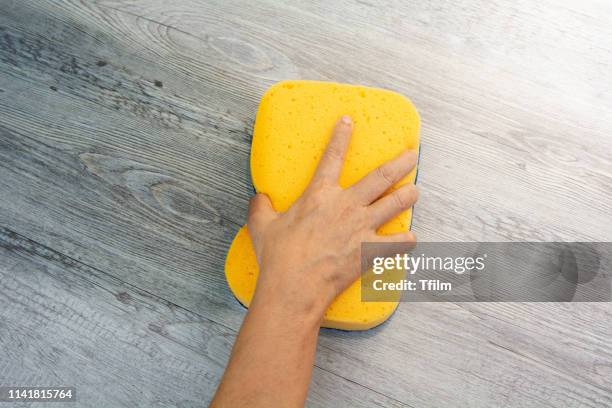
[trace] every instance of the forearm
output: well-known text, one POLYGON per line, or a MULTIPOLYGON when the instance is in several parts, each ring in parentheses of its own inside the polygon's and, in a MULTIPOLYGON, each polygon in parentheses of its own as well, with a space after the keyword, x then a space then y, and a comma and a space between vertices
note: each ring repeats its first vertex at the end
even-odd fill
POLYGON ((324 308, 298 312, 291 310, 291 304, 279 302, 279 296, 268 296, 264 292, 255 296, 238 335, 229 363, 211 407, 299 407, 303 406, 306 396, 311 375, 320 323, 324 308))

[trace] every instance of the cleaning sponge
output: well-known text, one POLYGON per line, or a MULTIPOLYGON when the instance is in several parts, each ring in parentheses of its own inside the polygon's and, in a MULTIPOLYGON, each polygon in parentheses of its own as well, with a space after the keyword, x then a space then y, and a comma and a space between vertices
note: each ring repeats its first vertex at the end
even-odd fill
MULTIPOLYGON (((336 120, 343 114, 351 116, 354 123, 354 130, 339 181, 342 187, 348 187, 377 167, 407 149, 419 149, 419 116, 411 102, 400 94, 387 90, 344 84, 315 81, 282 81, 269 88, 262 98, 256 118, 251 151, 251 173, 255 189, 269 196, 276 211, 286 211, 307 187, 325 148, 336 120)), ((325 314, 322 326, 350 330, 368 329, 385 321, 397 307, 397 302, 361 302, 360 281, 358 280, 335 299, 325 314)), ((243 226, 238 232, 229 250, 225 267, 226 276, 231 290, 241 303, 248 306, 254 291, 258 273, 257 263, 247 227, 243 226)), ((408 230, 411 222, 412 210, 406 210, 379 228, 378 234, 390 234, 408 230)), ((407 183, 415 183, 416 168, 390 190, 407 183)))

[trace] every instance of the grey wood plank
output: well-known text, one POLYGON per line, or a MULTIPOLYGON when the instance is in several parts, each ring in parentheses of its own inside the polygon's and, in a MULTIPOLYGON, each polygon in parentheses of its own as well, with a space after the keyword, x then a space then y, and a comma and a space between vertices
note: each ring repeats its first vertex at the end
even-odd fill
MULTIPOLYGON (((476 82, 470 74, 479 64, 461 60, 444 48, 431 52, 432 44, 420 32, 409 37, 409 48, 399 39, 381 31, 383 15, 351 28, 348 22, 359 23, 354 3, 341 16, 293 7, 255 4, 247 11, 231 3, 179 3, 161 8, 162 3, 134 3, 128 14, 87 4, 77 7, 68 2, 36 4, 37 11, 17 2, 2 21, 14 40, 2 42, 3 127, 2 222, 63 251, 234 328, 242 316, 229 296, 221 274, 224 248, 244 214, 248 185, 247 170, 248 124, 263 88, 278 78, 305 76, 385 85, 411 96, 424 114, 424 154, 420 177, 424 194, 414 222, 418 234, 426 239, 609 239, 609 186, 609 121, 603 107, 584 97, 577 116, 566 115, 571 103, 553 98, 567 89, 552 90, 497 67, 476 82), (210 149, 210 157, 193 150, 195 135, 210 149), (578 162, 556 160, 565 156, 581 158, 578 162), (450 73, 439 72, 443 66, 453 67, 450 73), (213 220, 202 227, 200 217, 213 220), (202 245, 209 251, 193 255, 202 245), (390 44, 377 51, 375 44, 390 44), (581 125, 590 118, 593 127, 581 125)), ((317 364, 403 401, 425 406, 456 405, 481 406, 506 404, 517 406, 556 405, 556 394, 565 402, 592 406, 609 401, 605 378, 608 350, 596 334, 577 339, 576 347, 547 354, 548 336, 553 344, 568 327, 549 318, 559 311, 543 309, 549 327, 524 332, 542 317, 528 304, 515 321, 511 312, 502 320, 497 305, 482 305, 454 314, 441 305, 403 305, 389 324, 366 334, 324 332, 317 364), (501 338, 515 338, 523 345, 536 341, 543 345, 529 350, 533 361, 485 342, 501 338), (446 333, 453 327, 469 331, 479 348, 466 348, 464 342, 446 333), (576 370, 563 360, 572 357, 582 362, 576 370), (591 364, 594 371, 582 373, 591 364)), ((597 317, 609 318, 609 308, 584 310, 586 333, 592 332, 597 317)), ((599 85, 595 80, 584 89, 593 90, 599 85)), ((478 12, 474 5, 462 17, 478 12)))
MULTIPOLYGON (((611 206, 612 155, 610 81, 603 80, 612 65, 611 16, 607 2, 527 2, 494 1, 485 6, 477 0, 455 5, 433 1, 409 2, 385 2, 375 5, 348 0, 341 2, 255 2, 247 7, 240 1, 176 1, 170 6, 159 0, 143 0, 126 3, 114 0, 102 0, 97 3, 166 25, 167 29, 143 31, 143 42, 172 43, 175 47, 209 55, 211 59, 222 59, 234 49, 253 50, 248 54, 263 55, 273 43, 270 60, 276 61, 278 51, 299 68, 298 76, 383 86, 397 90, 413 99, 423 118, 422 140, 423 148, 419 181, 423 189, 414 223, 415 232, 424 240, 610 240, 612 228, 608 222, 611 206), (197 40, 187 41, 167 34, 171 28, 192 34, 197 40), (451 211, 454 217, 439 217, 451 211)), ((233 70, 245 76, 245 64, 255 70, 260 66, 246 57, 233 70)), ((287 69, 274 79, 294 77, 295 69, 287 69)), ((255 82, 265 71, 250 76, 255 82)))
MULTIPOLYGON (((233 330, 120 281, 62 254, 34 242, 4 228, 0 228, 0 344, 4 353, 0 363, 0 383, 4 385, 68 385, 77 387, 77 407, 203 407, 210 401, 224 368, 235 337, 233 330)), ((320 369, 315 369, 313 376, 314 391, 309 394, 307 406, 407 406, 320 369)))
POLYGON ((612 316, 609 304, 575 304, 569 305, 547 304, 450 304, 408 303, 401 304, 395 315, 381 327, 364 333, 323 332, 320 340, 321 352, 318 356, 318 365, 335 372, 350 373, 350 378, 370 386, 375 383, 378 391, 415 406, 521 406, 536 407, 581 406, 606 407, 612 403, 611 383, 609 369, 612 356, 609 339, 612 333, 609 322, 612 316), (351 359, 338 360, 337 355, 351 355, 351 359))
MULTIPOLYGON (((132 68, 114 70, 100 65, 99 47, 82 39, 82 29, 51 20, 51 13, 31 12, 25 6, 16 14, 3 14, 3 61, 0 110, 2 209, 0 223, 38 239, 64 253, 108 271, 127 281, 194 309, 200 308, 212 315, 216 309, 227 312, 225 318, 234 328, 239 325, 242 309, 232 297, 224 280, 223 270, 224 254, 235 232, 244 219, 247 199, 251 191, 246 170, 248 152, 246 143, 240 144, 234 140, 208 137, 208 132, 217 131, 195 124, 205 136, 196 141, 194 133, 150 118, 174 105, 171 101, 156 102, 139 89, 148 83, 145 92, 150 95, 157 91, 154 80, 167 81, 168 73, 144 79, 142 74, 130 74, 132 68), (23 24, 9 32, 8 28, 21 18, 23 24), (125 100, 118 111, 113 99, 125 100), (45 31, 55 41, 43 41, 45 31), (23 35, 32 27, 41 31, 23 35)), ((153 64, 127 55, 125 62, 131 61, 135 69, 153 64)), ((223 119, 215 121, 220 128, 223 119)))

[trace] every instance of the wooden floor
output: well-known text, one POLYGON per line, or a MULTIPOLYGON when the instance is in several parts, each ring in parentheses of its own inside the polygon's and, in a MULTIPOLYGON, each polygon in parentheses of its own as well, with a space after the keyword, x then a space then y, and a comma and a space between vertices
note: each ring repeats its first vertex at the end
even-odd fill
MULTIPOLYGON (((605 0, 390 1, 356 0, 319 2, 160 0, 41 1, 0 0, 0 385, 54 385, 77 386, 78 407, 201 407, 211 400, 245 311, 230 294, 223 273, 224 256, 235 232, 244 221, 251 189, 248 162, 253 119, 260 96, 274 81, 290 78, 319 79, 387 87, 411 98, 422 115, 421 196, 412 226, 421 241, 551 240, 572 241, 612 241, 612 3, 605 0)), ((612 407, 612 304, 403 303, 389 322, 368 332, 322 331, 307 405, 318 407, 612 407)))

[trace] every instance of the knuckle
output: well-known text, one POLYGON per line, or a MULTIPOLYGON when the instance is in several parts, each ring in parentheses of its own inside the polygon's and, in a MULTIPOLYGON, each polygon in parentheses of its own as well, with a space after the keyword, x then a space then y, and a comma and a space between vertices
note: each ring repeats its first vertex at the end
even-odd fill
POLYGON ((342 159, 342 152, 340 148, 336 145, 334 144, 330 144, 332 145, 329 145, 326 151, 326 157, 329 159, 334 160, 338 160, 342 159))
POLYGON ((311 181, 307 191, 311 194, 320 194, 325 188, 327 184, 326 180, 322 178, 316 178, 311 181))
POLYGON ((325 201, 326 196, 325 191, 325 186, 321 185, 310 190, 308 194, 304 197, 306 202, 311 206, 316 207, 321 206, 325 201))
POLYGON ((396 203, 399 207, 403 209, 411 207, 418 198, 418 191, 414 185, 408 185, 398 190, 393 193, 394 197, 395 197, 396 203))
POLYGON ((258 200, 258 196, 257 194, 253 196, 252 196, 249 201, 249 207, 253 208, 255 207, 258 200))
POLYGON ((302 196, 306 201, 314 201, 319 202, 329 195, 333 190, 334 186, 332 182, 325 178, 316 178, 318 179, 313 179, 307 188, 304 192, 302 196))
POLYGON ((376 172, 380 179, 386 184, 390 186, 394 183, 394 179, 393 176, 390 171, 385 165, 377 167, 376 172))
POLYGON ((303 197, 302 201, 301 201, 303 209, 311 209, 311 208, 319 206, 321 203, 320 196, 317 194, 310 194, 308 195, 303 197))
POLYGON ((398 191, 392 194, 392 195, 395 201, 396 206, 401 209, 402 209, 406 208, 408 201, 404 194, 402 192, 398 191))

